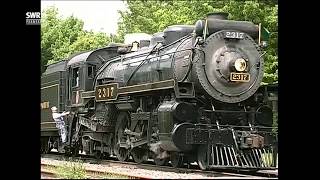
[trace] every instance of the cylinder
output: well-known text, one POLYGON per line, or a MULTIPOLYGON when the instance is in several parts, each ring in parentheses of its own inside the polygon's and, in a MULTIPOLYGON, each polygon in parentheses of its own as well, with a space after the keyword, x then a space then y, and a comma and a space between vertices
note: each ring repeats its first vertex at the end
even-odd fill
POLYGON ((172 107, 171 109, 174 117, 181 122, 195 122, 197 114, 197 112, 192 104, 184 102, 180 102, 182 103, 175 103, 172 107))

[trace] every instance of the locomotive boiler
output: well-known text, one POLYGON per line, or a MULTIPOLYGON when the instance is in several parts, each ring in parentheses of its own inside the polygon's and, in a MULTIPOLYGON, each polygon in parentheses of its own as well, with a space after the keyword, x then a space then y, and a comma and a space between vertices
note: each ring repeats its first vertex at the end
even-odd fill
POLYGON ((201 169, 218 168, 218 167, 262 169, 268 169, 276 167, 276 154, 277 150, 276 137, 272 131, 273 111, 269 101, 274 94, 261 86, 264 70, 262 47, 264 45, 263 28, 250 22, 228 20, 226 13, 211 13, 203 20, 197 21, 195 25, 176 25, 170 26, 163 31, 153 35, 150 41, 146 40, 134 43, 130 46, 117 45, 109 46, 101 50, 72 56, 65 67, 69 75, 66 81, 69 85, 66 91, 68 95, 66 99, 67 107, 76 114, 69 118, 69 144, 71 149, 80 149, 89 154, 93 154, 97 156, 115 154, 119 160, 126 161, 131 155, 133 160, 140 163, 152 158, 156 164, 163 165, 169 162, 175 167, 179 167, 186 163, 197 162, 201 169), (75 71, 83 72, 77 80, 75 71), (80 85, 72 87, 76 80, 80 81, 80 85))

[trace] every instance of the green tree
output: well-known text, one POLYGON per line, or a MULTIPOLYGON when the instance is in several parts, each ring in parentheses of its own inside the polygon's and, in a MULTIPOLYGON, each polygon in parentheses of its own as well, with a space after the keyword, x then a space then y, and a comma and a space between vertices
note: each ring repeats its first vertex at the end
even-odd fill
POLYGON ((50 8, 49 8, 43 12, 42 11, 41 29, 41 72, 45 71, 44 70, 44 66, 48 63, 49 60, 53 59, 53 55, 51 46, 54 42, 54 37, 53 39, 51 35, 53 34, 51 28, 58 24, 59 20, 57 16, 58 15, 58 11, 56 8, 52 7, 50 8))
POLYGON ((83 30, 84 22, 81 20, 73 16, 70 16, 64 19, 58 16, 58 9, 54 7, 50 7, 42 12, 41 33, 41 72, 44 72, 44 67, 45 65, 60 61, 67 58, 71 55, 78 52, 91 50, 99 48, 105 46, 110 42, 110 38, 106 34, 101 32, 97 33, 90 31, 90 32, 83 30))
POLYGON ((111 40, 110 41, 110 37, 106 36, 106 34, 102 33, 96 33, 96 34, 92 32, 86 32, 82 34, 81 34, 76 41, 72 44, 71 45, 69 49, 69 53, 72 54, 82 51, 91 50, 103 47, 107 45, 111 40))
POLYGON ((229 19, 251 21, 255 23, 260 23, 271 32, 269 46, 266 50, 265 59, 265 72, 263 82, 266 83, 272 83, 277 82, 278 78, 277 70, 278 68, 277 42, 278 37, 277 36, 278 23, 277 16, 278 10, 277 1, 273 0, 253 1, 218 0, 216 1, 197 1, 193 0, 189 1, 172 1, 168 0, 156 1, 151 1, 143 0, 145 1, 127 0, 127 4, 128 10, 120 11, 121 19, 118 24, 118 36, 120 40, 123 40, 125 34, 132 33, 142 32, 151 34, 162 31, 168 26, 176 24, 187 24, 192 25, 198 20, 204 18, 209 12, 225 12, 229 13, 229 19))

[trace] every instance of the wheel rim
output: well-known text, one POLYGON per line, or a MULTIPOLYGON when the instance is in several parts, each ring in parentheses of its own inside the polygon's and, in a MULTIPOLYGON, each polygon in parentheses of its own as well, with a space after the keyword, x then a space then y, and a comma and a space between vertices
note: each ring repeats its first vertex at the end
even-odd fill
POLYGON ((171 165, 176 168, 182 167, 183 166, 183 162, 184 162, 183 156, 179 155, 179 154, 175 152, 170 155, 171 165))
POLYGON ((128 158, 128 154, 129 154, 127 149, 120 147, 118 151, 117 157, 119 161, 126 161, 128 158))
POLYGON ((51 148, 49 146, 49 139, 47 138, 45 138, 43 144, 43 152, 44 154, 48 154, 51 150, 51 148))
POLYGON ((124 133, 123 133, 125 129, 128 125, 128 114, 125 112, 121 112, 118 117, 117 120, 116 130, 115 137, 115 152, 114 150, 116 157, 117 155, 118 160, 122 161, 126 161, 127 160, 129 155, 129 151, 126 148, 120 147, 120 143, 122 139, 124 142, 125 137, 124 133))
POLYGON ((95 151, 94 154, 95 158, 99 160, 102 159, 102 155, 104 155, 99 151, 95 151))
POLYGON ((104 158, 108 159, 110 156, 110 154, 105 152, 104 151, 103 156, 104 158))
POLYGON ((147 151, 141 148, 134 148, 131 152, 131 154, 133 158, 133 160, 137 163, 142 163, 142 162, 146 161, 148 156, 147 151))
POLYGON ((43 144, 41 144, 41 146, 40 151, 42 155, 44 152, 43 144))
POLYGON ((163 166, 167 164, 168 163, 168 159, 163 159, 155 158, 154 161, 156 165, 163 166))
POLYGON ((160 166, 164 166, 167 165, 167 164, 169 160, 168 158, 160 159, 156 157, 157 155, 153 153, 152 157, 153 155, 153 159, 156 165, 160 166))
POLYGON ((208 151, 207 145, 201 145, 198 147, 197 160, 198 158, 197 162, 200 168, 200 169, 204 170, 208 169, 209 164, 208 166, 207 155, 207 149, 208 151))
POLYGON ((70 156, 74 157, 79 155, 79 148, 75 147, 72 147, 68 149, 66 153, 70 156))

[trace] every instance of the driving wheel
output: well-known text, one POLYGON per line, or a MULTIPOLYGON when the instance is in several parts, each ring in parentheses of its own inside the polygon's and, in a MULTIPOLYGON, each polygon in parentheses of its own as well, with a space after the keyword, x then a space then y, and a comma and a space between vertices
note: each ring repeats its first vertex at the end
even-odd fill
POLYGON ((181 155, 177 152, 172 152, 170 156, 171 165, 176 168, 178 168, 183 166, 184 160, 183 155, 181 155))
POLYGON ((154 161, 155 164, 159 166, 164 166, 168 164, 169 160, 169 158, 162 158, 164 159, 157 158, 157 154, 154 154, 152 151, 152 157, 154 161))
POLYGON ((201 170, 205 170, 208 169, 209 165, 207 157, 208 149, 208 145, 201 145, 198 147, 197 158, 197 163, 199 166, 201 170))
POLYGON ((117 157, 119 161, 125 161, 128 159, 129 155, 129 150, 123 147, 120 147, 121 142, 122 144, 126 143, 127 136, 124 134, 124 130, 129 127, 129 114, 126 112, 120 112, 117 119, 115 138, 114 152, 117 157))
POLYGON ((131 150, 131 154, 133 158, 133 160, 137 163, 142 163, 146 161, 147 161, 148 157, 148 151, 144 149, 140 148, 134 148, 131 150))

